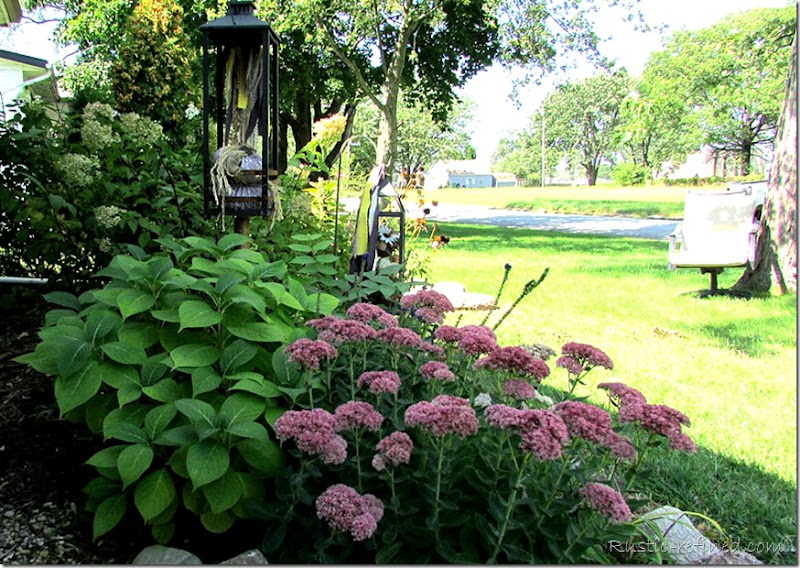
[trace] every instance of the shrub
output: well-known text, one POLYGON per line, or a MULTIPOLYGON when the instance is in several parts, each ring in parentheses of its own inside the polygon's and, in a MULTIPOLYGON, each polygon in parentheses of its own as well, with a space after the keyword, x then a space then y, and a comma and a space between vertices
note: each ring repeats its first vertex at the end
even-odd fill
POLYGON ((299 340, 283 350, 290 382, 307 385, 308 401, 285 413, 274 425, 288 459, 276 476, 270 496, 260 505, 251 502, 251 513, 269 522, 262 549, 271 562, 458 563, 552 563, 608 562, 620 559, 604 544, 612 540, 625 542, 642 534, 641 522, 633 519, 638 475, 649 448, 662 443, 690 453, 695 447, 682 430, 689 418, 670 408, 647 403, 643 395, 621 383, 602 383, 619 412, 617 417, 573 394, 595 367, 612 368, 611 358, 596 347, 573 342, 565 345, 557 365, 568 372, 564 391, 543 383, 552 379, 549 366, 522 347, 499 347, 494 331, 484 326, 455 327, 437 324, 452 305, 436 292, 424 291, 405 297, 398 317, 370 304, 351 305, 345 317, 329 316, 307 322, 317 331, 317 341, 299 340))
POLYGON ((619 184, 623 186, 643 185, 647 179, 647 170, 643 165, 627 162, 625 163, 617 164, 613 169, 613 179, 619 184))
POLYGON ((16 359, 55 379, 55 396, 61 414, 74 421, 81 421, 110 444, 86 461, 100 474, 85 487, 94 516, 94 538, 111 530, 133 505, 160 542, 168 542, 175 528, 174 519, 179 506, 199 516, 205 529, 215 533, 227 531, 238 517, 249 517, 242 505, 249 499, 264 497, 263 480, 278 472, 284 457, 267 428, 293 400, 303 401, 305 390, 287 382, 281 355, 274 367, 273 354, 280 345, 302 337, 301 318, 329 314, 339 303, 331 295, 308 293, 299 282, 288 276, 285 262, 266 262, 262 254, 239 246, 248 243, 247 237, 232 233, 215 242, 197 237, 157 240, 166 251, 148 256, 141 248, 129 246, 130 254, 115 256, 109 266, 97 274, 109 283, 78 296, 55 291, 46 298, 60 307, 48 312, 37 350, 16 359))

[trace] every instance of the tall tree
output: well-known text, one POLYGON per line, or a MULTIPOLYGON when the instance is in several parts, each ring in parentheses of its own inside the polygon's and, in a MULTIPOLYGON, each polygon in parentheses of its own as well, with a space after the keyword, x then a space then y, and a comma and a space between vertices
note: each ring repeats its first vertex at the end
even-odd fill
POLYGON ((577 82, 560 85, 545 98, 546 135, 547 147, 566 157, 572 163, 578 164, 584 169, 588 185, 595 185, 600 165, 604 160, 609 161, 615 148, 616 137, 615 132, 620 114, 620 105, 629 92, 629 79, 625 71, 606 73, 577 82))
POLYGON ((757 265, 751 269, 747 269, 734 286, 735 290, 766 292, 774 285, 781 293, 796 292, 797 288, 797 80, 797 41, 796 36, 792 44, 790 69, 775 143, 775 156, 769 172, 768 189, 762 215, 762 221, 757 242, 757 265))
POLYGON ((780 109, 781 97, 789 60, 788 53, 796 25, 796 8, 792 7, 750 10, 730 16, 710 27, 697 31, 678 32, 668 43, 665 50, 653 53, 647 64, 644 77, 693 118, 702 134, 701 142, 709 145, 721 153, 738 156, 740 174, 749 174, 752 156, 768 157, 771 153, 780 109))

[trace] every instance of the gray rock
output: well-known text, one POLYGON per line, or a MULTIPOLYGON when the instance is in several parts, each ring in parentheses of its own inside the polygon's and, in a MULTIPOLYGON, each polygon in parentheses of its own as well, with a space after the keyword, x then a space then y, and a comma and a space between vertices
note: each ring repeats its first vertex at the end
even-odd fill
POLYGON ((652 535, 656 542, 660 542, 662 551, 669 553, 675 564, 699 564, 705 558, 721 553, 722 550, 695 528, 688 516, 683 512, 675 507, 663 506, 644 514, 641 518, 656 525, 664 537, 662 539, 657 535, 652 535))
POLYGON ((712 554, 700 560, 700 564, 709 565, 759 565, 764 563, 751 554, 743 551, 735 550, 723 550, 712 554))
POLYGON ((253 549, 240 554, 228 560, 221 562, 224 565, 265 565, 269 564, 265 556, 258 550, 253 549))
POLYGON ((198 565, 202 564, 201 560, 193 554, 182 549, 157 545, 145 547, 137 556, 131 564, 138 565, 198 565))

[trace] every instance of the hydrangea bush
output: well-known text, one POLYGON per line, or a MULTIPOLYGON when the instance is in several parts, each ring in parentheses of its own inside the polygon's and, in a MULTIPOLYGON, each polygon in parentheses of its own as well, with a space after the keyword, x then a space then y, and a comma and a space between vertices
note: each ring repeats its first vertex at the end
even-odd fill
POLYGON ((296 406, 276 420, 274 429, 288 460, 274 480, 274 497, 251 507, 253 514, 269 522, 262 549, 271 562, 530 563, 612 562, 618 559, 604 543, 646 537, 632 511, 637 508, 636 480, 648 448, 661 443, 679 451, 694 452, 695 446, 683 430, 690 420, 676 409, 649 403, 637 389, 614 381, 599 384, 618 411, 614 415, 575 392, 594 368, 613 369, 611 358, 595 346, 567 342, 555 366, 566 370, 566 382, 555 381, 550 366, 529 348, 499 345, 495 333, 484 325, 456 327, 443 325, 445 313, 454 310, 447 298, 430 290, 404 296, 399 317, 371 304, 354 304, 343 316, 331 315, 308 321, 309 334, 284 348, 285 379, 297 388, 296 406))

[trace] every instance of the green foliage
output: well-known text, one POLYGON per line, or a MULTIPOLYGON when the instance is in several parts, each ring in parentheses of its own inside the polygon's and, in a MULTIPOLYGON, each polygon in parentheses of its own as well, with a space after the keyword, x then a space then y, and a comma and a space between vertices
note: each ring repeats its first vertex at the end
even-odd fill
POLYGON ((585 170, 588 185, 594 185, 602 162, 610 159, 615 147, 614 131, 619 121, 621 103, 630 88, 628 75, 624 72, 609 72, 577 82, 561 85, 554 92, 547 96, 544 104, 547 124, 546 131, 546 139, 547 147, 555 151, 558 155, 567 157, 571 163, 578 164, 585 170))
MULTIPOLYGON (((296 411, 284 415, 275 426, 289 459, 275 478, 274 492, 260 507, 253 503, 252 514, 269 522, 262 549, 272 563, 547 563, 612 562, 624 560, 604 545, 610 540, 647 539, 638 520, 615 523, 593 509, 582 492, 589 481, 621 487, 632 508, 643 503, 637 499, 637 470, 646 470, 648 448, 663 445, 663 439, 632 425, 613 420, 614 431, 626 434, 639 451, 637 459, 622 459, 601 443, 591 442, 574 431, 557 456, 542 459, 530 445, 526 448, 514 426, 499 426, 485 407, 510 415, 554 416, 561 411, 553 402, 585 400, 585 393, 567 393, 556 385, 544 385, 530 373, 502 365, 491 370, 480 353, 444 340, 436 323, 425 323, 414 306, 442 306, 435 292, 406 297, 399 320, 405 341, 391 342, 392 330, 373 320, 379 338, 336 341, 336 356, 317 367, 305 366, 300 342, 287 348, 287 366, 307 376, 308 391, 314 393, 313 405, 301 403, 296 411), (371 494, 382 502, 376 529, 363 538, 348 534, 348 527, 326 528, 319 497, 336 484, 345 484, 362 495, 371 494), (363 373, 392 370, 401 378, 396 392, 363 384, 363 373), (406 460, 384 449, 376 452, 379 442, 402 431, 414 445, 406 460), (504 387, 514 378, 539 393, 523 402, 504 387), (326 435, 332 444, 339 436, 346 441, 346 456, 332 457, 324 452, 326 435), (431 377, 423 367, 433 361, 443 361, 455 377, 431 377), (436 415, 437 403, 448 407, 429 429, 419 425, 412 416, 436 415), (294 425, 304 424, 302 439, 318 441, 298 447, 294 425), (441 356, 420 344, 412 345, 414 336, 441 349, 441 356), (326 433, 324 424, 329 420, 337 426, 326 433)), ((448 333, 465 338, 471 334, 492 334, 488 328, 449 328, 448 333)), ((585 364, 578 380, 570 375, 571 385, 582 383, 593 364, 585 364)), ((523 358, 523 350, 508 349, 508 360, 523 358)), ((594 412, 606 416, 611 427, 612 417, 593 405, 594 412)), ((349 317, 356 318, 361 305, 348 310, 349 317)), ((348 501, 339 504, 345 512, 352 503, 348 501)), ((376 319, 376 306, 368 306, 376 319)))
POLYGON ((16 359, 54 377, 55 396, 61 415, 85 422, 91 431, 107 440, 108 445, 86 461, 101 475, 86 486, 89 510, 94 512, 94 538, 113 530, 126 513, 135 509, 153 529, 153 538, 166 543, 174 530, 175 512, 182 506, 199 516, 210 532, 225 532, 237 518, 246 518, 244 502, 262 496, 264 479, 275 474, 284 459, 268 430, 269 420, 284 411, 293 378, 272 367, 273 354, 282 345, 304 335, 301 318, 332 313, 339 301, 326 294, 311 294, 288 274, 285 262, 267 262, 262 254, 242 246, 250 240, 239 234, 228 234, 216 242, 201 237, 157 239, 166 252, 149 255, 131 244, 128 254, 119 254, 96 276, 109 280, 106 285, 77 296, 64 292, 49 293, 47 299, 59 307, 48 313, 35 351, 16 359))
POLYGON ((128 242, 150 250, 155 247, 154 239, 170 235, 181 236, 199 232, 211 233, 212 227, 202 216, 200 160, 193 140, 185 140, 181 146, 168 142, 157 123, 133 113, 117 113, 107 104, 93 103, 55 123, 48 117, 48 110, 40 103, 29 103, 11 121, 0 124, 0 153, 7 157, 0 175, 5 190, 0 194, 0 247, 4 250, 0 268, 3 274, 48 277, 71 284, 86 280, 128 242))
POLYGON ((615 165, 612 172, 613 178, 618 184, 622 186, 643 185, 647 179, 648 173, 645 167, 641 165, 629 162, 619 164, 615 165))
POLYGON ((658 104, 669 105, 686 116, 685 125, 693 127, 701 133, 700 142, 710 145, 721 153, 739 157, 740 173, 748 174, 752 157, 768 155, 772 147, 789 69, 792 39, 796 28, 796 10, 792 5, 783 8, 757 9, 735 14, 710 27, 696 31, 683 31, 675 34, 663 50, 652 54, 643 75, 648 94, 657 96, 658 104))

